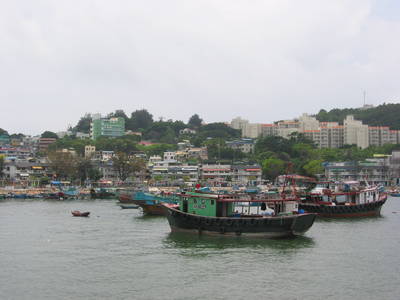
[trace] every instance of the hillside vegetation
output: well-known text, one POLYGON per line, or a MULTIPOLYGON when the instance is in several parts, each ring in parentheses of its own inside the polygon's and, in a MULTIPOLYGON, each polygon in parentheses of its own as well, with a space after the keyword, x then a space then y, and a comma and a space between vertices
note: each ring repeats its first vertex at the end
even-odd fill
POLYGON ((344 119, 347 115, 354 115, 355 119, 363 121, 363 123, 372 126, 388 126, 392 129, 400 129, 400 104, 384 104, 378 106, 367 110, 350 108, 342 109, 333 109, 329 111, 322 109, 319 112, 316 117, 319 121, 326 122, 338 122, 342 123, 344 119))

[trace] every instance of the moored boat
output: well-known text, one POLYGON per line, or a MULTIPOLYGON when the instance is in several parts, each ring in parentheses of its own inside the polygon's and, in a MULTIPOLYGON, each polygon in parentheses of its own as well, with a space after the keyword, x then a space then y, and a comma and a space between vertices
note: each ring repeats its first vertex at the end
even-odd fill
POLYGON ((202 193, 190 192, 179 195, 179 205, 163 204, 166 211, 166 215, 172 232, 189 232, 198 234, 243 236, 250 236, 272 238, 278 238, 299 235, 304 233, 313 225, 316 215, 312 213, 301 213, 298 209, 298 202, 297 198, 284 197, 273 199, 250 199, 236 198, 230 195, 206 194, 202 193), (247 203, 249 209, 240 213, 238 207, 243 207, 243 203, 247 203), (255 206, 253 204, 257 204, 257 213, 250 212, 250 208, 255 206), (272 208, 272 214, 269 208, 272 208))
POLYGON ((358 217, 379 216, 380 214, 381 208, 387 199, 387 192, 386 194, 380 186, 362 186, 358 181, 347 181, 349 182, 335 183, 325 183, 326 187, 321 189, 320 187, 315 189, 306 197, 300 202, 299 207, 307 212, 319 214, 317 216, 332 218, 347 218, 358 217))
POLYGON ((174 194, 164 193, 158 194, 158 195, 150 193, 138 191, 135 191, 128 194, 122 192, 119 197, 121 204, 134 204, 140 206, 142 209, 144 214, 148 215, 161 216, 165 215, 165 210, 161 203, 176 204, 176 198, 174 194))
POLYGON ((123 209, 138 209, 139 207, 139 205, 126 203, 122 204, 124 203, 119 203, 121 204, 117 204, 123 209))

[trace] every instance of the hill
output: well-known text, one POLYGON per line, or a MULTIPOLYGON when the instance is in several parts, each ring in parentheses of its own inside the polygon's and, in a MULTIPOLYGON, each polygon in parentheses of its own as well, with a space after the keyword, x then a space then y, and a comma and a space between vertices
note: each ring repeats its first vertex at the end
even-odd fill
POLYGON ((333 109, 329 111, 322 109, 319 112, 315 117, 322 122, 338 122, 343 123, 343 121, 346 116, 351 114, 354 115, 355 119, 363 121, 363 123, 372 126, 388 126, 392 129, 400 129, 400 104, 385 104, 385 103, 376 107, 368 109, 354 109, 350 108, 342 109, 333 109))

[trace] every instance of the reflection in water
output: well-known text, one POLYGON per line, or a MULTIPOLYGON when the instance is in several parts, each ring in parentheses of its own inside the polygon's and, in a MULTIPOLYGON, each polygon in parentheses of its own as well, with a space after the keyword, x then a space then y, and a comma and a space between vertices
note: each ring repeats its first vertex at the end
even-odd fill
POLYGON ((135 221, 151 222, 152 221, 163 219, 167 220, 166 219, 164 216, 150 215, 143 214, 140 210, 139 213, 139 215, 135 216, 135 221))
POLYGON ((312 238, 302 236, 298 236, 290 238, 280 239, 253 238, 245 237, 219 236, 209 236, 186 233, 169 233, 163 242, 166 248, 197 249, 217 249, 246 248, 253 249, 262 248, 266 248, 282 250, 289 250, 306 248, 310 248, 314 247, 315 243, 312 238))
POLYGON ((351 218, 327 218, 317 217, 314 226, 319 222, 324 223, 345 223, 343 224, 352 223, 356 223, 358 224, 376 222, 382 221, 386 218, 382 214, 378 216, 359 217, 351 218))

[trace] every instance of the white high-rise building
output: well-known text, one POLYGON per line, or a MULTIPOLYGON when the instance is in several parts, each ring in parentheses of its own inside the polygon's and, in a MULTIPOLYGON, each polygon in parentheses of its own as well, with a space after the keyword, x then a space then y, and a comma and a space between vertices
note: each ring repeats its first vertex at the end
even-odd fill
POLYGON ((363 149, 367 148, 369 145, 369 134, 368 125, 363 125, 362 121, 355 120, 353 115, 349 115, 345 118, 344 123, 344 144, 350 145, 354 144, 363 149))

